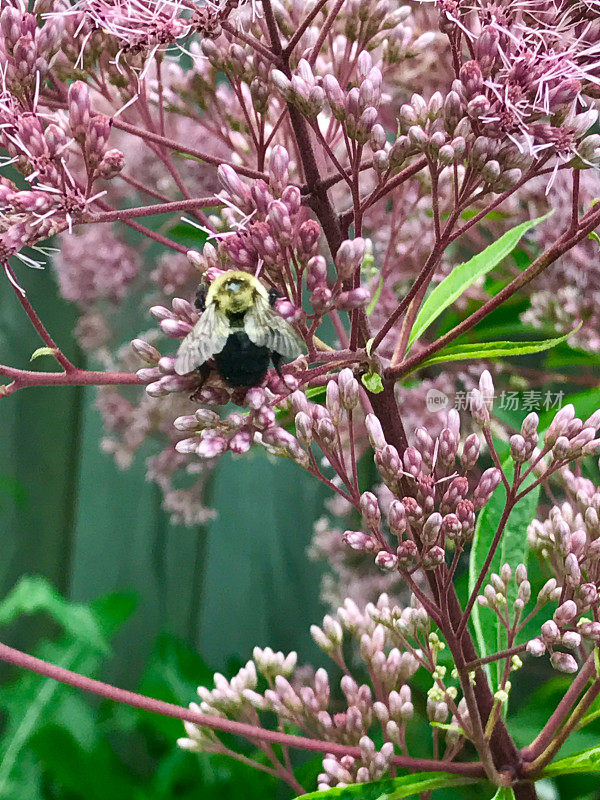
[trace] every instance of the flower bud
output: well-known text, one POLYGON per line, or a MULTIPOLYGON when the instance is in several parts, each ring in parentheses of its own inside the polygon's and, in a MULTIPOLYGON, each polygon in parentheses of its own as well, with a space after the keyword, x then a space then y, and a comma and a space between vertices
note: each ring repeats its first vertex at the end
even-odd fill
POLYGON ((386 446, 386 442, 380 422, 374 414, 367 414, 365 420, 365 424, 371 445, 374 450, 381 449, 386 446))
POLYGON ((361 512, 366 523, 371 526, 378 526, 381 519, 381 514, 376 496, 370 492, 364 492, 360 498, 360 506, 361 512))
POLYGON ((350 368, 343 368, 338 375, 338 385, 341 405, 347 410, 351 410, 355 408, 359 400, 359 385, 350 368))
POLYGON ((307 287, 309 291, 313 291, 318 286, 326 284, 327 278, 327 267, 326 262, 323 256, 317 255, 309 260, 307 266, 307 278, 306 276, 307 287))
POLYGON ((356 239, 343 241, 338 249, 335 259, 338 274, 342 280, 346 280, 352 277, 356 271, 361 265, 365 255, 366 247, 366 241, 358 236, 356 239))
POLYGON ((567 600, 558 607, 554 613, 553 618, 556 623, 561 627, 563 627, 573 622, 577 615, 577 608, 576 603, 572 600, 567 600))
POLYGON ((493 467, 486 470, 481 477, 479 482, 474 491, 473 498, 473 502, 476 510, 485 506, 490 499, 494 491, 499 484, 502 476, 501 471, 497 468, 493 467))
POLYGON ((376 540, 372 537, 362 532, 354 531, 345 531, 342 537, 343 541, 354 550, 363 551, 373 551, 377 545, 376 540))
POLYGON ((576 673, 578 670, 578 666, 576 660, 569 654, 557 652, 553 652, 550 658, 550 661, 553 667, 557 670, 565 673, 572 674, 576 673))
POLYGON ((289 163, 289 155, 285 147, 277 145, 273 147, 270 155, 269 166, 270 184, 276 191, 280 192, 287 184, 289 180, 289 175, 288 171, 289 163))
POLYGON ((388 572, 396 569, 398 565, 398 560, 397 556, 382 549, 377 555, 375 559, 375 563, 383 570, 388 572))
POLYGON ((153 366, 157 364, 160 358, 160 354, 158 350, 148 343, 141 339, 134 339, 131 343, 132 347, 140 358, 148 364, 153 366))

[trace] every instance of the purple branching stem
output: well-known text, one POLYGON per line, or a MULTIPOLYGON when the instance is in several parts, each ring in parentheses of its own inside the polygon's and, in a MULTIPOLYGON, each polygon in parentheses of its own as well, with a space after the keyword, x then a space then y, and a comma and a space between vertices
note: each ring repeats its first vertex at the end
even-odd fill
POLYGON ((316 60, 328 34, 336 19, 338 14, 345 2, 345 0, 337 0, 330 10, 320 30, 318 38, 307 60, 312 68, 315 64, 316 60))
MULTIPOLYGON (((450 232, 460 213, 455 210, 450 218, 440 241, 435 244, 429 257, 408 292, 374 338, 371 349, 372 353, 376 349, 390 331, 410 306, 413 300, 420 292, 424 292, 442 256, 446 246, 446 232, 450 232)), ((394 358, 391 363, 394 364, 394 358)))
MULTIPOLYGON (((258 740, 315 752, 328 752, 360 758, 361 754, 360 748, 285 733, 209 715, 119 688, 42 660, 0 643, 0 660, 112 701, 165 716, 191 722, 195 724, 245 738, 251 741, 258 740)), ((482 765, 476 762, 458 763, 400 756, 394 756, 393 763, 399 767, 414 770, 448 771, 468 777, 479 778, 484 774, 482 765)))
POLYGON ((287 60, 302 37, 308 28, 327 3, 327 0, 319 0, 309 14, 304 19, 295 32, 283 51, 283 57, 287 60))
POLYGON ((511 657, 525 651, 527 646, 526 644, 521 644, 499 651, 495 654, 477 659, 474 661, 466 664, 465 667, 466 671, 471 671, 479 667, 502 659, 511 657))
POLYGON ((89 223, 96 223, 122 221, 123 222, 132 218, 138 218, 160 214, 168 214, 203 207, 213 207, 222 206, 223 202, 217 196, 209 196, 207 197, 202 197, 138 207, 121 209, 95 214, 91 214, 85 218, 82 222, 89 223))
POLYGON ((268 175, 262 172, 229 162, 195 149, 188 147, 181 143, 142 128, 137 127, 126 122, 120 118, 113 118, 113 127, 168 148, 177 152, 192 156, 203 162, 217 166, 224 164, 234 167, 239 174, 251 178, 268 180, 268 175))
POLYGON ((19 302, 26 313, 35 329, 44 343, 53 350, 54 356, 66 373, 71 373, 77 369, 62 352, 51 336, 27 298, 25 291, 19 285, 12 269, 9 263, 6 260, 3 264, 4 270, 19 302))
POLYGON ((32 370, 23 370, 0 365, 0 375, 11 379, 11 383, 0 386, 0 397, 7 396, 20 389, 38 386, 49 386, 72 385, 76 386, 93 385, 141 385, 141 382, 135 373, 108 372, 89 371, 71 366, 68 372, 40 372, 32 370))
POLYGON ((558 731, 546 750, 530 765, 529 770, 534 774, 540 771, 546 766, 551 763, 569 736, 577 729, 580 722, 593 703, 600 694, 600 679, 596 678, 564 724, 562 728, 558 731))
MULTIPOLYGON (((122 219, 123 223, 128 227, 153 240, 168 248, 175 250, 185 255, 189 249, 155 231, 152 230, 130 219, 122 219)), ((114 212, 119 211, 101 200, 96 200, 95 203, 106 212, 114 212)))
POLYGON ((233 25, 229 21, 225 20, 221 23, 221 27, 232 36, 247 44, 271 63, 275 65, 280 65, 281 60, 273 55, 273 53, 259 41, 254 37, 247 35, 244 31, 233 25))
POLYGON ((490 429, 486 426, 483 430, 483 434, 495 467, 500 470, 501 478, 507 493, 507 498, 510 491, 510 484, 500 461, 490 429))
POLYGON ((522 751, 523 759, 527 762, 534 762, 551 744, 561 726, 569 714, 579 696, 592 677, 596 674, 595 650, 588 657, 578 674, 558 704, 555 710, 542 730, 533 742, 522 751))
POLYGON ((380 200, 385 196, 426 167, 428 163, 426 157, 418 160, 413 164, 403 170, 381 186, 376 189, 372 194, 363 201, 362 209, 363 213, 371 206, 380 200))
POLYGON ((162 203, 170 202, 168 197, 159 193, 152 188, 145 185, 138 181, 130 175, 122 173, 117 177, 129 185, 141 192, 160 201, 162 203))

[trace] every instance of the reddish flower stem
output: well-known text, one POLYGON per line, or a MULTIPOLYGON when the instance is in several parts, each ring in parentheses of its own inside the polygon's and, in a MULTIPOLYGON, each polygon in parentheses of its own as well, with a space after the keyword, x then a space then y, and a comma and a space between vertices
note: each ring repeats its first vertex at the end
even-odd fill
POLYGON ((314 67, 317 58, 324 42, 340 11, 346 0, 338 0, 331 9, 319 32, 319 36, 309 56, 308 61, 311 67, 314 67))
POLYGON ((28 300, 25 292, 20 286, 9 263, 6 261, 3 265, 4 269, 19 302, 25 311, 43 342, 54 351, 54 357, 67 373, 77 369, 62 352, 51 336, 28 300))
MULTIPOLYGON (((186 255, 189 249, 186 247, 141 224, 129 219, 122 219, 123 224, 145 236, 171 249, 186 255)), ((113 208, 109 205, 101 200, 96 200, 95 203, 101 208, 108 212, 118 212, 118 210, 113 208)))
POLYGON ((594 676, 596 669, 594 652, 592 652, 587 659, 582 668, 557 706, 555 710, 540 733, 532 743, 521 752, 525 761, 531 762, 540 756, 551 743, 560 727, 570 712, 577 699, 584 689, 589 680, 594 676))
POLYGON ((223 205, 222 200, 215 196, 208 196, 177 201, 160 203, 152 205, 131 208, 119 209, 91 215, 83 221, 93 223, 120 221, 124 221, 134 217, 144 217, 159 214, 168 214, 203 207, 214 207, 223 205))
POLYGON ((0 364, 0 375, 13 380, 8 385, 0 385, 0 397, 10 395, 19 389, 37 386, 83 385, 143 385, 135 373, 87 371, 73 366, 66 372, 42 372, 31 370, 23 370, 10 367, 0 364))
POLYGON ((231 166, 235 169, 238 174, 251 178, 268 180, 269 176, 265 173, 232 163, 217 157, 187 146, 179 142, 141 128, 132 125, 119 118, 113 118, 112 123, 114 127, 123 131, 176 151, 192 156, 203 162, 217 166, 224 164, 231 166))
POLYGON ((319 0, 311 11, 304 19, 284 49, 282 54, 286 60, 288 59, 296 45, 322 9, 329 0, 319 0))
MULTIPOLYGON (((0 660, 112 701, 166 716, 191 722, 195 724, 242 737, 252 741, 269 742, 316 752, 329 752, 339 755, 348 755, 361 758, 360 748, 290 734, 200 713, 187 708, 119 688, 42 660, 0 643, 0 660)), ((463 763, 395 756, 393 762, 396 766, 417 771, 446 771, 467 777, 480 778, 484 776, 482 765, 476 762, 463 763)))

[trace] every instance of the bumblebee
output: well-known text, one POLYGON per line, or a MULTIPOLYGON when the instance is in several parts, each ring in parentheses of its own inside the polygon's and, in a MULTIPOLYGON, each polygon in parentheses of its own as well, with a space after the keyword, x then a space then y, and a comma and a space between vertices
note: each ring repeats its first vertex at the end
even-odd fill
POLYGON ((242 271, 230 270, 215 279, 210 285, 204 282, 199 285, 195 306, 202 312, 199 320, 180 345, 175 362, 176 374, 184 375, 204 366, 209 358, 214 358, 218 372, 225 381, 234 387, 250 387, 260 385, 265 377, 271 361, 280 376, 283 359, 294 359, 302 353, 303 343, 289 323, 274 310, 273 306, 279 295, 275 290, 267 290, 255 276, 242 271))

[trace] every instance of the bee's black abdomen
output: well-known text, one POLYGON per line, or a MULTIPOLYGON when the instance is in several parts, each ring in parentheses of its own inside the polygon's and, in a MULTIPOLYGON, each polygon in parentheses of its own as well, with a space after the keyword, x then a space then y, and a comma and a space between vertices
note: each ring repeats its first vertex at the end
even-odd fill
POLYGON ((224 349, 214 356, 219 373, 227 382, 236 387, 249 387, 259 385, 264 379, 269 367, 269 362, 271 354, 268 348, 255 345, 244 331, 236 331, 229 335, 224 349))

